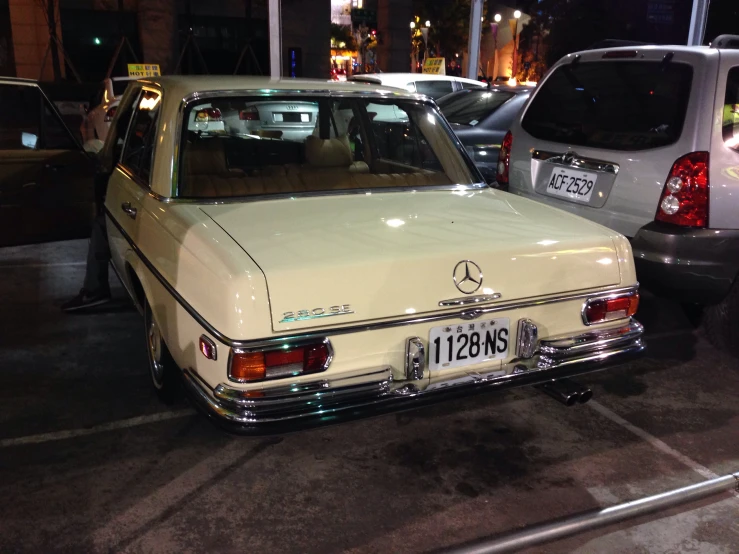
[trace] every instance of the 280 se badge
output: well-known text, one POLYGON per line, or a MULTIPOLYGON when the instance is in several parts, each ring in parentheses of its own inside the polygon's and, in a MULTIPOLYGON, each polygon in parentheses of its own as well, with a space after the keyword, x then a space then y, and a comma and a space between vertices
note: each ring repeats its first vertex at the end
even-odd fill
POLYGON ((307 309, 287 312, 283 312, 283 318, 279 323, 287 323, 295 321, 299 321, 325 317, 350 314, 355 313, 351 310, 350 305, 338 305, 336 306, 332 306, 326 309, 322 308, 307 309))

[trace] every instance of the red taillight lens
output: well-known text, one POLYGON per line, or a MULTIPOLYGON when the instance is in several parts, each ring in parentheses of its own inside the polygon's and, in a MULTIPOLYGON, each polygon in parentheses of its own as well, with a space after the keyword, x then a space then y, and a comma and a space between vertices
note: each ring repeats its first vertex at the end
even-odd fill
POLYGON ((230 366, 230 375, 232 379, 239 381, 254 381, 321 372, 328 368, 331 357, 330 347, 328 342, 292 348, 250 353, 244 352, 232 351, 230 366))
POLYGON ((117 110, 117 106, 114 106, 107 110, 104 120, 106 122, 111 122, 114 117, 117 110))
POLYGON ((205 108, 196 112, 195 121, 200 122, 221 121, 221 117, 222 115, 220 109, 216 108, 205 108))
POLYGON ((595 299, 587 301, 583 310, 583 320, 587 325, 631 317, 636 313, 639 303, 639 293, 632 293, 630 294, 609 298, 595 299))
POLYGON ((509 183, 509 172, 510 158, 512 143, 512 135, 510 131, 507 131, 500 148, 496 179, 499 184, 508 185, 509 183))
POLYGON ((709 203, 709 152, 694 152, 679 158, 673 165, 666 182, 660 199, 655 220, 690 227, 707 227, 708 223, 709 203))
POLYGON ((258 121, 259 117, 258 110, 254 107, 249 107, 239 112, 239 119, 243 121, 258 121))

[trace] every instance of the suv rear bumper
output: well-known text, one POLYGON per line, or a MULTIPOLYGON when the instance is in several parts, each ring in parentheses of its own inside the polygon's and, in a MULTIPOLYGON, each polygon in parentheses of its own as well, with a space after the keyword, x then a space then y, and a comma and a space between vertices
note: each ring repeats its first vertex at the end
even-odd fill
POLYGON ((641 228, 632 240, 632 244, 638 279, 643 286, 658 295, 673 297, 680 301, 707 304, 719 303, 727 294, 739 270, 739 230, 691 229, 653 222, 641 228))

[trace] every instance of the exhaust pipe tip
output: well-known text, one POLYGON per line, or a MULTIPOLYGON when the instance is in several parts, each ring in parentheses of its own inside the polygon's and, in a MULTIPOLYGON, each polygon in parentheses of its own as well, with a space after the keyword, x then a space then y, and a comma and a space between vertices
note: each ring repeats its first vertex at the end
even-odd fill
POLYGON ((580 391, 580 392, 578 396, 578 401, 580 404, 584 404, 588 402, 592 397, 593 393, 591 389, 587 387, 580 391))

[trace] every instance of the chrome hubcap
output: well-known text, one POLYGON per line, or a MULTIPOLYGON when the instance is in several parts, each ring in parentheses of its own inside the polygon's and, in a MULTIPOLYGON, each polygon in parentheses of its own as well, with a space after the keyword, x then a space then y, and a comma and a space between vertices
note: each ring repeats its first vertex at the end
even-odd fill
POLYGON ((160 331, 152 316, 147 333, 149 352, 150 362, 152 377, 154 384, 157 388, 161 388, 164 371, 164 367, 161 362, 162 348, 162 341, 160 331))

